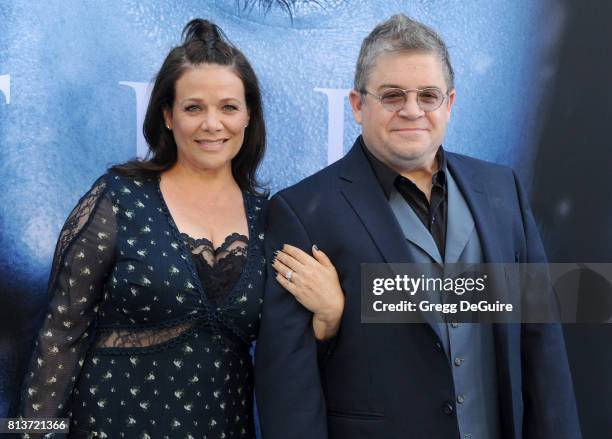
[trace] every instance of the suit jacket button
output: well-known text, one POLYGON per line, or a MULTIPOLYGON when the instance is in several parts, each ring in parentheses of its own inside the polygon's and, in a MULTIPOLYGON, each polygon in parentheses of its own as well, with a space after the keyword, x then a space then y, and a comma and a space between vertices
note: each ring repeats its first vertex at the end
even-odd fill
POLYGON ((446 415, 452 416, 455 410, 452 402, 446 402, 444 405, 443 410, 446 415))
POLYGON ((436 342, 436 344, 435 345, 437 350, 442 351, 442 346, 440 342, 436 342))

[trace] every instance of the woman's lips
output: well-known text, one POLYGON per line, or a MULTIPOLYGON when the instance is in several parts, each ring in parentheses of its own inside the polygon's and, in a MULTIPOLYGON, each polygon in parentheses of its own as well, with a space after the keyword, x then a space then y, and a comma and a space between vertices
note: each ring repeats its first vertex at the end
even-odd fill
POLYGON ((206 150, 216 150, 221 149, 222 145, 227 141, 227 139, 223 139, 211 140, 205 139, 207 140, 195 140, 197 144, 201 147, 206 150))

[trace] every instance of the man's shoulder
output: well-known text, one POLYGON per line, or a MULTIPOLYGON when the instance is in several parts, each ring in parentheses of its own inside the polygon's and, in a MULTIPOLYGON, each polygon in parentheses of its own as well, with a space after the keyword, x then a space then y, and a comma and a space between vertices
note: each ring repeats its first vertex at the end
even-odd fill
POLYGON ((451 171, 460 172, 468 172, 486 178, 492 178, 496 179, 503 178, 514 178, 514 172, 512 168, 508 166, 480 159, 459 153, 449 152, 445 152, 451 171))
POLYGON ((304 200, 315 196, 319 197, 323 195, 338 184, 339 169, 340 161, 331 164, 309 176, 290 186, 277 192, 272 198, 282 197, 286 200, 304 200))
POLYGON ((477 158, 463 154, 454 152, 445 151, 445 153, 450 162, 459 163, 464 166, 469 167, 475 170, 493 171, 497 171, 512 172, 512 169, 508 166, 501 164, 477 158))

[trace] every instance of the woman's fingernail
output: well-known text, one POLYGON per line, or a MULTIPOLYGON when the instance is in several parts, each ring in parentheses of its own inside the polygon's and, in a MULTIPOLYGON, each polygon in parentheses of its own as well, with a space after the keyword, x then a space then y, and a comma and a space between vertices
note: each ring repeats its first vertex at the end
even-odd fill
POLYGON ((315 243, 313 246, 313 248, 317 251, 319 251, 318 247, 315 243))

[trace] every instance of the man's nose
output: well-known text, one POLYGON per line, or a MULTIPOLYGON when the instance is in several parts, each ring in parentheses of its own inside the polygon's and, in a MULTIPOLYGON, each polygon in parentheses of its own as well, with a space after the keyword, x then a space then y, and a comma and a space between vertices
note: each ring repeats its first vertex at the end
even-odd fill
POLYGON ((420 108, 418 104, 417 93, 413 91, 407 93, 406 97, 406 101, 404 105, 398 112, 400 116, 413 119, 423 116, 425 112, 420 108))
POLYGON ((201 126, 203 130, 211 132, 223 130, 223 126, 221 116, 216 110, 210 110, 206 112, 203 118, 201 126))

